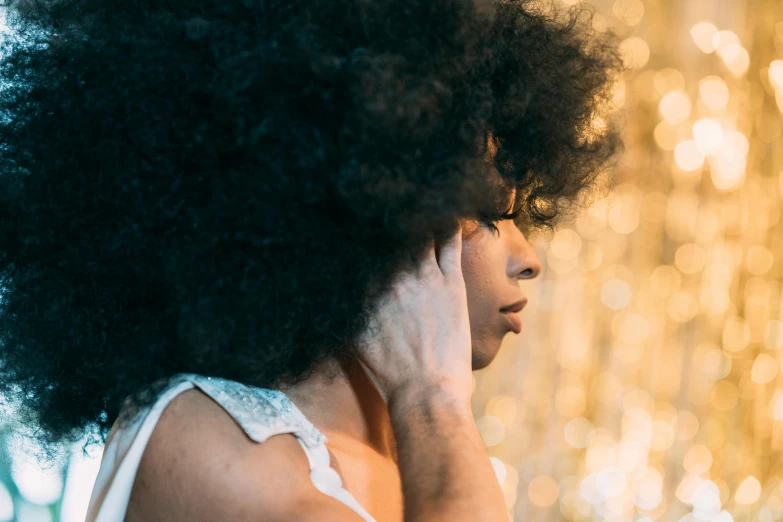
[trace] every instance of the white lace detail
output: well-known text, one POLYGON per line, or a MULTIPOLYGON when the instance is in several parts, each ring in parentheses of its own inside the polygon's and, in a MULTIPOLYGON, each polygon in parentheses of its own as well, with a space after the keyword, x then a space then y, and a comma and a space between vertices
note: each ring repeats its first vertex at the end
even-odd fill
POLYGON ((228 411, 252 440, 263 443, 270 435, 282 433, 294 433, 303 439, 308 446, 313 447, 328 442, 328 438, 313 426, 282 391, 249 386, 230 380, 213 377, 205 377, 195 374, 180 374, 171 381, 190 380, 228 411))

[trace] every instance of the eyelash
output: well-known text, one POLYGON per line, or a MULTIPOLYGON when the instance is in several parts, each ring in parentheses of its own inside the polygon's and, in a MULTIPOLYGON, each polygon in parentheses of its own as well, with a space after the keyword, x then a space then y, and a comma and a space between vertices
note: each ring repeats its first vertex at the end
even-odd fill
POLYGON ((487 221, 483 224, 493 232, 493 236, 496 232, 499 237, 499 230, 495 224, 498 221, 487 221))
POLYGON ((508 211, 502 214, 496 219, 486 219, 483 223, 486 227, 492 231, 493 235, 496 234, 499 236, 499 229, 495 224, 502 220, 515 220, 520 214, 523 209, 519 208, 514 211, 508 211))
MULTIPOLYGON (((500 234, 498 227, 496 225, 499 221, 504 220, 510 218, 503 218, 501 219, 494 219, 496 220, 489 219, 482 222, 482 224, 488 228, 492 233, 493 235, 497 234, 498 238, 500 234)), ((530 228, 525 224, 518 223, 515 220, 515 224, 520 231, 527 237, 530 233, 530 228)))

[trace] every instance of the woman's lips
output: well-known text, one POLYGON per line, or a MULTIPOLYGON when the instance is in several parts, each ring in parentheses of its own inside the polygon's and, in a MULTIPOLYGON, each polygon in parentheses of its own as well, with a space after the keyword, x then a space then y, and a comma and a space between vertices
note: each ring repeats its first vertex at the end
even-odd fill
POLYGON ((519 313, 513 312, 502 312, 502 314, 507 320, 512 331, 519 335, 522 329, 522 321, 519 313))

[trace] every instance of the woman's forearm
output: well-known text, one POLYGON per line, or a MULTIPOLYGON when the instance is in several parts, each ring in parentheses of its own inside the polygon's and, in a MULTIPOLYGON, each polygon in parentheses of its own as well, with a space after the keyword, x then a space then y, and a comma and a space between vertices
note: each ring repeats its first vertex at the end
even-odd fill
POLYGON ((457 399, 445 392, 435 392, 422 386, 409 388, 389 401, 389 409, 396 441, 399 467, 403 486, 405 522, 433 522, 463 520, 479 522, 507 522, 508 516, 503 494, 473 418, 469 403, 457 399))

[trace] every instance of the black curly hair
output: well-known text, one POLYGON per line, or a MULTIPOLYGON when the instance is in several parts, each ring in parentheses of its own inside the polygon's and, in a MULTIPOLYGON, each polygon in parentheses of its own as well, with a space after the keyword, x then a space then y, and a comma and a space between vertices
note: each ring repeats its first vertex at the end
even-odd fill
POLYGON ((127 397, 132 410, 150 404, 165 378, 181 372, 208 374, 273 389, 302 380, 325 358, 351 357, 372 305, 404 265, 453 232, 458 217, 491 222, 515 217, 521 225, 550 228, 608 166, 620 144, 615 126, 593 133, 591 123, 610 99, 611 83, 623 69, 613 34, 592 31, 590 9, 541 9, 542 1, 405 0, 20 0, 9 7, 0 66, 3 82, 0 92, 0 392, 19 401, 43 444, 77 440, 87 433, 104 440, 127 397))

